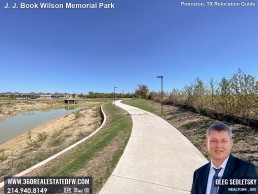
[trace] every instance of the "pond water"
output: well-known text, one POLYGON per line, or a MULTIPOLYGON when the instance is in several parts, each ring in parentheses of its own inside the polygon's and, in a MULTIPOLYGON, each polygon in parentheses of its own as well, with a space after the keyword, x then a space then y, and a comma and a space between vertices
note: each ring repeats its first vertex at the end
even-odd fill
POLYGON ((62 108, 47 110, 41 110, 31 111, 14 116, 4 120, 0 121, 0 144, 4 143, 6 141, 24 133, 38 126, 51 120, 59 117, 76 111, 82 109, 82 107, 77 108, 73 107, 64 107, 66 108, 62 108))

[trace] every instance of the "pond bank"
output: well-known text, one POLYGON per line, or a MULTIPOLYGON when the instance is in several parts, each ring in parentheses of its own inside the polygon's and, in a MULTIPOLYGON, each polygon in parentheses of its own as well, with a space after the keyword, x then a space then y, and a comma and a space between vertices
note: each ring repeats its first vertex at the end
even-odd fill
POLYGON ((32 129, 38 126, 51 120, 55 119, 64 115, 66 115, 79 110, 83 108, 83 107, 74 108, 69 110, 66 108, 60 108, 48 110, 36 110, 27 112, 14 116, 11 117, 4 120, 0 121, 0 145, 7 141, 32 129))
POLYGON ((64 101, 35 101, 29 100, 25 101, 14 101, 10 100, 8 101, 0 101, 0 121, 15 115, 17 115, 21 113, 26 112, 33 110, 37 110, 49 108, 53 108, 60 107, 66 105, 62 102, 64 101))
POLYGON ((96 129, 101 123, 101 118, 99 114, 99 110, 101 103, 96 101, 85 103, 87 108, 77 111, 68 115, 66 115, 50 121, 39 126, 26 133, 23 134, 0 145, 0 182, 4 176, 10 176, 16 174, 21 171, 30 167, 31 166, 61 150, 86 136, 96 129))

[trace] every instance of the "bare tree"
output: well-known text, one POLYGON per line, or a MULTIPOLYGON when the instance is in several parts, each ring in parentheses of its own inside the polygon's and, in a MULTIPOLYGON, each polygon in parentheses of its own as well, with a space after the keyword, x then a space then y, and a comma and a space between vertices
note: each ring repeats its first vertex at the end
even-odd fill
POLYGON ((221 87, 217 90, 219 90, 220 98, 220 104, 222 108, 222 110, 223 112, 228 114, 229 112, 230 114, 231 104, 232 104, 231 101, 231 95, 230 80, 228 80, 224 77, 223 77, 219 85, 221 87))
POLYGON ((256 105, 256 96, 257 92, 256 88, 255 77, 244 73, 239 69, 237 73, 232 76, 231 82, 232 90, 236 100, 235 105, 235 111, 238 115, 244 117, 250 117, 253 111, 251 110, 254 109, 256 105))
POLYGON ((184 95, 186 96, 186 100, 185 104, 188 106, 192 106, 193 104, 193 91, 194 85, 192 84, 188 85, 185 85, 183 91, 184 95))
POLYGON ((198 76, 195 80, 193 91, 193 99, 194 103, 193 106, 198 110, 203 109, 205 104, 205 87, 203 82, 198 76))
POLYGON ((214 103, 215 98, 216 84, 217 84, 212 77, 209 82, 209 86, 211 98, 211 106, 213 110, 215 108, 214 103))

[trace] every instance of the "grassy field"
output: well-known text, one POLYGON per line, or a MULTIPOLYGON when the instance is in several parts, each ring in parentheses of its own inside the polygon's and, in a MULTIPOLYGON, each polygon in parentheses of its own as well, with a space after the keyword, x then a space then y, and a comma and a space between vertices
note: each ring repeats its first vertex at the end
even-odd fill
POLYGON ((133 106, 134 106, 147 111, 155 114, 160 116, 161 114, 161 110, 157 108, 159 107, 153 106, 150 102, 152 101, 143 100, 145 99, 140 99, 136 98, 136 99, 127 100, 123 101, 123 103, 133 106))
POLYGON ((129 139, 131 133, 132 127, 132 121, 130 116, 120 108, 116 107, 110 103, 109 103, 104 106, 104 111, 107 116, 107 121, 105 126, 94 136, 88 140, 62 156, 46 165, 40 168, 29 174, 31 176, 93 176, 93 193, 97 193, 102 187, 105 183, 111 174, 120 158, 129 139))
MULTIPOLYGON (((195 145, 209 161, 209 155, 204 145, 204 141, 206 137, 206 130, 209 126, 213 124, 221 121, 210 118, 206 116, 201 115, 182 108, 176 107, 169 105, 164 105, 164 111, 163 118, 173 125, 195 145)), ((257 147, 258 143, 258 133, 257 129, 248 126, 232 123, 224 123, 231 127, 233 132, 233 137, 234 145, 232 149, 232 153, 236 156, 245 160, 247 160, 255 164, 258 170, 258 151, 257 147)), ((123 103, 137 107, 153 113, 159 115, 160 115, 161 104, 152 100, 136 99, 129 100, 123 101, 123 103)))

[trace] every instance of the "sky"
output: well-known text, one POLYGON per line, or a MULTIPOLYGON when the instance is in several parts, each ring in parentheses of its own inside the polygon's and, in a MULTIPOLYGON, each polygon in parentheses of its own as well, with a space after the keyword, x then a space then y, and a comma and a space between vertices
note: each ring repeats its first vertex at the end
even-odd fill
MULTIPOLYGON (((194 81, 198 77, 206 83, 212 78, 219 82, 223 76, 229 78, 240 69, 245 73, 254 76, 258 76, 258 1, 256 6, 224 7, 189 7, 181 6, 181 1, 175 0, 90 0, 24 0, 25 3, 37 3, 48 2, 64 4, 68 2, 77 3, 112 3, 116 5, 114 9, 20 9, 4 9, 7 2, 11 5, 15 1, 19 6, 20 0, 0 0, 0 92, 51 92, 86 93, 90 91, 97 92, 112 92, 114 87, 118 87, 116 91, 132 92, 136 89, 138 84, 146 84, 150 91, 160 91, 160 80, 155 77, 159 75, 164 76, 164 91, 170 91, 174 88, 180 89, 194 81)), ((243 2, 233 0, 230 2, 243 2)))

